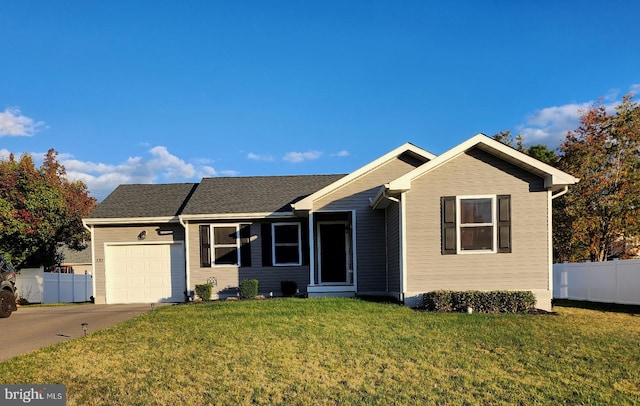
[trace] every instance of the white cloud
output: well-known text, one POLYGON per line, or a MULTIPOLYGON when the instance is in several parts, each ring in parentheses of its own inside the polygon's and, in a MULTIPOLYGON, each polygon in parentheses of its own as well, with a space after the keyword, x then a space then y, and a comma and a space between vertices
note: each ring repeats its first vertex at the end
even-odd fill
POLYGON ((31 118, 23 115, 18 107, 8 107, 2 112, 0 112, 0 137, 5 136, 31 136, 38 130, 45 127, 45 123, 41 121, 37 122, 31 118))
POLYGON ((283 158, 283 160, 293 163, 298 163, 310 160, 314 160, 319 158, 322 156, 322 152, 313 150, 314 151, 300 152, 290 152, 286 154, 283 158))
POLYGON ((170 153, 165 146, 156 146, 148 150, 149 157, 130 157, 125 161, 116 165, 69 159, 59 161, 65 166, 69 178, 73 180, 80 180, 87 184, 88 188, 92 195, 101 200, 105 197, 120 184, 138 184, 184 182, 196 182, 205 177, 224 175, 230 176, 237 175, 237 171, 229 170, 218 172, 212 166, 187 163, 182 159, 170 153))
POLYGON ((6 149, 0 149, 0 160, 8 160, 9 156, 10 156, 11 152, 6 149))
POLYGON ((273 156, 269 155, 262 155, 256 154, 252 152, 248 152, 247 159, 259 161, 273 162, 276 159, 273 156))
POLYGON ((350 155, 350 153, 349 152, 345 150, 342 150, 336 153, 331 154, 332 156, 341 157, 346 157, 350 155))
MULTIPOLYGON (((542 143, 554 148, 558 146, 565 138, 568 131, 576 129, 580 123, 580 116, 583 111, 587 110, 597 102, 595 100, 581 103, 571 103, 559 106, 547 107, 537 111, 530 115, 525 122, 517 127, 517 132, 521 133, 526 143, 531 144, 542 143)), ((618 91, 612 90, 603 100, 607 101, 604 105, 608 112, 613 112, 616 106, 620 101, 618 91)), ((635 94, 640 95, 640 84, 635 84, 630 87, 630 92, 635 94)))

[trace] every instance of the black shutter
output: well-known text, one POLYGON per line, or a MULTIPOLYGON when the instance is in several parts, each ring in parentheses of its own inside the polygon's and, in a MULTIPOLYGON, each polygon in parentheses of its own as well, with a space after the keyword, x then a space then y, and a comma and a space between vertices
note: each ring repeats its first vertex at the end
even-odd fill
POLYGON ((497 223, 498 227, 497 234, 498 232, 498 242, 497 253, 511 253, 511 214, 510 195, 497 195, 497 212, 498 219, 497 223))
POLYGON ((209 225, 199 225, 200 245, 200 255, 201 267, 211 267, 211 252, 210 229, 209 225))
POLYGON ((251 247, 250 243, 251 235, 250 224, 241 224, 240 227, 240 262, 241 260, 240 267, 251 267, 251 247))
POLYGON ((302 248, 301 246, 302 256, 302 265, 309 265, 310 261, 309 233, 308 218, 307 221, 302 221, 301 226, 301 240, 302 248))
POLYGON ((262 254, 262 267, 268 267, 273 266, 272 253, 272 237, 271 233, 272 227, 270 223, 265 223, 261 225, 261 232, 262 254))
POLYGON ((457 254, 456 225, 456 200, 455 196, 446 196, 441 198, 441 251, 443 255, 457 254))

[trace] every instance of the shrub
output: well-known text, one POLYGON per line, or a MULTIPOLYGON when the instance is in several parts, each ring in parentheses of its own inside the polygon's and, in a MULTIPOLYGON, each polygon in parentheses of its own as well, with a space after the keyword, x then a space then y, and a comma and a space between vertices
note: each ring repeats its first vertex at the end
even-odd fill
POLYGON ((445 291, 438 291, 428 292, 423 295, 423 304, 426 309, 431 311, 446 312, 466 312, 468 307, 472 308, 474 312, 487 313, 517 313, 526 312, 534 309, 536 301, 535 297, 531 291, 445 291))
POLYGON ((201 284, 195 285, 195 291, 198 297, 199 297, 203 300, 209 300, 211 299, 212 289, 213 288, 212 284, 208 283, 204 284, 201 284))
POLYGON ((296 294, 297 290, 297 282, 293 281, 284 280, 280 282, 281 286, 282 295, 285 297, 292 297, 296 294))
POLYGON ((240 297, 244 299, 257 297, 258 292, 258 287, 259 281, 256 279, 245 279, 240 282, 240 297))

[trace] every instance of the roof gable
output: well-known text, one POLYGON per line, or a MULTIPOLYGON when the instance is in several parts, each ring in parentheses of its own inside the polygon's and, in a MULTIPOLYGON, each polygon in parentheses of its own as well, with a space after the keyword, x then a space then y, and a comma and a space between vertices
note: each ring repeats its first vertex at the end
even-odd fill
POLYGON ((463 153, 473 148, 479 148, 484 151, 500 158, 512 164, 543 178, 545 188, 552 190, 557 190, 569 185, 577 183, 579 180, 571 175, 555 168, 536 159, 514 149, 502 143, 492 139, 483 134, 478 134, 444 153, 425 164, 389 183, 385 188, 393 192, 402 192, 410 189, 412 180, 448 162, 463 153))
POLYGON ((349 174, 306 197, 293 205, 295 210, 311 210, 313 202, 358 178, 389 161, 402 155, 407 153, 412 155, 417 159, 428 161, 434 159, 435 155, 425 150, 410 143, 406 143, 400 146, 349 174))

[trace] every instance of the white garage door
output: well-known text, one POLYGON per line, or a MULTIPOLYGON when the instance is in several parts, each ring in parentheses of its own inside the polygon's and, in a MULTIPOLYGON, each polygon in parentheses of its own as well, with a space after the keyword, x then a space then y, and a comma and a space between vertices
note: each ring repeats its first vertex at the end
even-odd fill
POLYGON ((181 244, 134 244, 132 245, 112 245, 106 247, 105 263, 106 267, 106 303, 145 303, 168 302, 184 302, 185 280, 184 252, 181 244))

